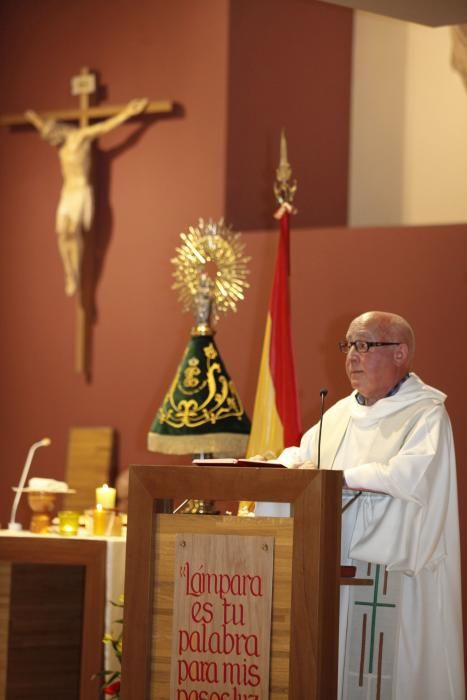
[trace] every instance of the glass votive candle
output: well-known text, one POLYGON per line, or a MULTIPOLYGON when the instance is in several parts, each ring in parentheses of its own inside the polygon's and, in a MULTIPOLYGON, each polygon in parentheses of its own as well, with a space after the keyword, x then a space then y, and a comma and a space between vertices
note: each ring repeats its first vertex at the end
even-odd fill
POLYGON ((98 536, 108 536, 110 533, 112 512, 105 509, 98 503, 93 513, 93 535, 98 536))
POLYGON ((75 536, 78 534, 79 526, 79 521, 80 513, 76 511, 61 511, 58 513, 59 529, 59 534, 63 536, 75 536))

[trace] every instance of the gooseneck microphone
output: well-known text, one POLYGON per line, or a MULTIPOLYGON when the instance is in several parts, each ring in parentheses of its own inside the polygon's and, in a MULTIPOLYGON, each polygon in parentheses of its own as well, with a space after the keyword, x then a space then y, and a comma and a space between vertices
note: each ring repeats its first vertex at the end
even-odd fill
POLYGON ((10 521, 8 524, 8 529, 18 531, 22 529, 22 524, 15 522, 17 508, 20 500, 29 471, 35 451, 42 446, 47 446, 51 444, 51 438, 46 437, 32 445, 29 450, 27 456, 16 492, 11 512, 10 521))
POLYGON ((318 452, 317 465, 317 469, 320 469, 320 465, 321 453, 320 454, 321 446, 321 441, 322 429, 324 410, 324 400, 328 393, 328 389, 323 387, 320 391, 321 406, 320 411, 319 436, 318 434, 318 452))

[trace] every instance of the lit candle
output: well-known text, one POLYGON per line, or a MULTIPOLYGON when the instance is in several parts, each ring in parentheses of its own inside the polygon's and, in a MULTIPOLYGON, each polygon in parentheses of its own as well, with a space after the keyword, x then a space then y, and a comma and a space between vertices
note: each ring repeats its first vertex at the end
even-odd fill
POLYGON ((97 536, 105 536, 107 533, 108 524, 109 520, 109 512, 103 509, 102 505, 98 503, 94 511, 93 516, 93 534, 97 536))
POLYGON ((59 534, 63 536, 74 536, 78 534, 79 526, 79 513, 72 511, 62 511, 58 513, 59 525, 59 534))
POLYGON ((96 488, 96 504, 100 504, 104 509, 111 509, 115 508, 116 494, 116 489, 109 487, 106 483, 102 487, 96 488))

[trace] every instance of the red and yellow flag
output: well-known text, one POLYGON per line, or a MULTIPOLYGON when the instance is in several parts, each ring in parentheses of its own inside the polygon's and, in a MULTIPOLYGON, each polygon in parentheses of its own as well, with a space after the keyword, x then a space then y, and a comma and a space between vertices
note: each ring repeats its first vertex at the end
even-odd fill
POLYGON ((280 233, 271 298, 268 313, 252 422, 252 427, 248 444, 247 457, 272 453, 277 456, 285 447, 298 444, 301 434, 301 426, 293 358, 290 316, 289 285, 289 269, 290 207, 282 206, 280 212, 280 233))

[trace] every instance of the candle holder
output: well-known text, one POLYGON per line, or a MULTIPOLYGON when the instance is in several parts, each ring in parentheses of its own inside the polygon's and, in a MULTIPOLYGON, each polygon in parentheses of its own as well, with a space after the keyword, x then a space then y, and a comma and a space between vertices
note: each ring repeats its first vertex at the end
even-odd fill
POLYGON ((94 511, 93 516, 93 535, 98 536, 106 536, 110 535, 112 512, 104 508, 98 503, 94 511))
POLYGON ((58 513, 59 527, 59 534, 63 536, 77 536, 79 529, 79 521, 80 513, 76 511, 61 511, 58 513))
POLYGON ((28 504, 33 513, 31 519, 29 528, 31 532, 38 534, 43 534, 48 532, 51 524, 51 519, 56 507, 56 502, 57 492, 48 492, 30 491, 27 495, 28 504))
POLYGON ((98 536, 104 536, 108 537, 112 536, 121 537, 123 532, 122 515, 115 509, 103 509, 98 503, 92 515, 93 524, 92 529, 93 535, 98 536))

